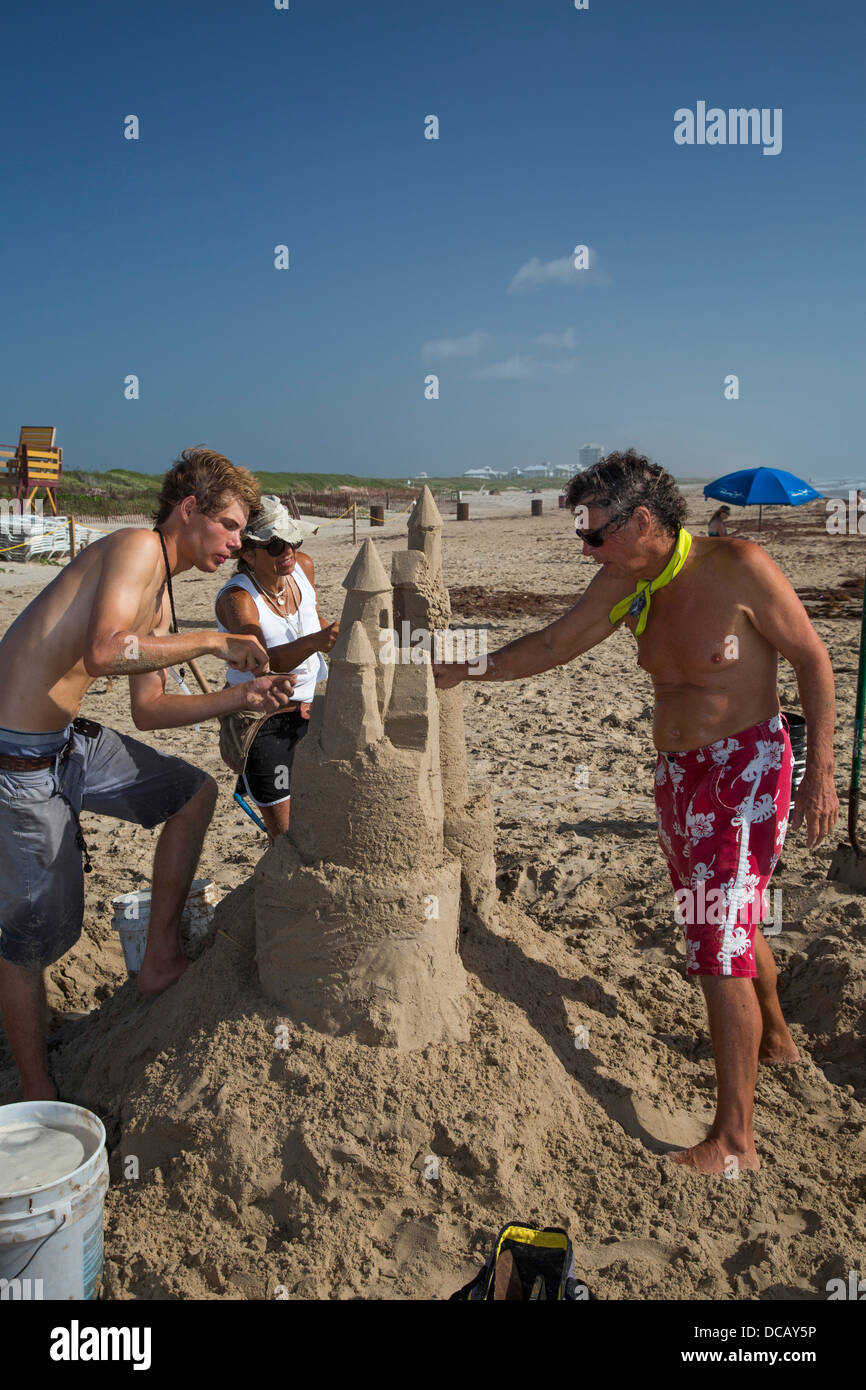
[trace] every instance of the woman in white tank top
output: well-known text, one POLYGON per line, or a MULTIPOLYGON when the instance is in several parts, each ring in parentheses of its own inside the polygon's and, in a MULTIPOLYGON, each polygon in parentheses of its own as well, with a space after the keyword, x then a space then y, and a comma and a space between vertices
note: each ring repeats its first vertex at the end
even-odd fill
MULTIPOLYGON (((298 550, 305 536, 318 528, 293 519, 276 496, 262 496, 260 511, 253 516, 244 532, 237 572, 220 590, 215 604, 219 631, 255 635, 269 653, 271 672, 291 672, 296 676, 291 705, 262 721, 248 751, 237 789, 257 805, 272 839, 288 829, 291 770, 296 743, 305 734, 316 683, 328 676, 322 653, 330 650, 339 634, 339 623, 324 625, 318 612, 313 562, 298 550)), ((233 685, 252 679, 251 673, 226 668, 226 684, 233 685)))

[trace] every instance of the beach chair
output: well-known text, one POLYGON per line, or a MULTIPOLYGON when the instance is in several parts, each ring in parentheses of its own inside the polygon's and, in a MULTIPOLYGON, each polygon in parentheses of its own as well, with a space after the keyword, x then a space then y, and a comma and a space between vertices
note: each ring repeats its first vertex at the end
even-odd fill
POLYGON ((77 522, 74 524, 75 534, 75 542, 77 551, 79 551, 101 538, 108 533, 103 529, 95 528, 77 522))
POLYGON ((52 559, 69 551, 68 527, 65 517, 46 519, 40 517, 24 515, 20 520, 25 524, 23 537, 28 543, 22 552, 22 557, 26 560, 42 558, 52 559))
POLYGON ((19 465, 17 491, 17 498, 22 505, 31 504, 38 490, 43 489, 47 497, 53 513, 57 516, 56 491, 62 471, 62 449, 37 449, 24 444, 19 465))
POLYGON ((0 526, 0 548, 3 560, 9 559, 23 561, 44 555, 49 556, 56 546, 55 534, 57 527, 53 519, 46 523, 43 517, 32 513, 21 514, 16 511, 3 516, 0 526))
POLYGON ((6 460, 7 485, 10 492, 14 491, 20 504, 25 500, 30 504, 41 487, 46 492, 52 512, 57 515, 56 492, 62 470, 62 449, 54 445, 56 427, 24 427, 20 429, 19 443, 15 450, 0 449, 0 457, 6 460))
POLYGON ((70 551, 69 518, 65 516, 58 516, 45 522, 44 534, 47 543, 45 553, 49 559, 68 555, 70 551))

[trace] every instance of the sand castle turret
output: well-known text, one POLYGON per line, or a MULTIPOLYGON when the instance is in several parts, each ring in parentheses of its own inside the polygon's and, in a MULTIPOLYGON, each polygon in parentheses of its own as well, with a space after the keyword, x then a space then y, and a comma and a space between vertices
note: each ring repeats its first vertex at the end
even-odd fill
POLYGON ((383 730, 377 691, 375 654, 362 622, 355 620, 346 628, 341 627, 340 635, 332 651, 329 672, 329 687, 332 697, 322 708, 321 745, 328 759, 348 759, 382 738, 383 730))
MULTIPOLYGON (((374 653, 378 657, 382 640, 380 634, 392 630, 394 621, 392 588, 376 547, 371 539, 367 539, 362 545, 343 582, 347 594, 341 618, 341 631, 356 621, 362 624, 374 653)), ((384 719, 393 673, 393 664, 376 661, 377 696, 380 716, 384 719)))
MULTIPOLYGON (((473 912, 484 918, 495 903, 494 818, 491 801, 485 793, 470 794, 466 752, 462 686, 438 691, 440 772, 443 792, 445 845, 463 864, 462 911, 464 919, 473 912)), ((408 520, 408 551, 395 553, 392 559, 395 623, 407 625, 411 631, 423 630, 438 635, 443 650, 440 660, 462 659, 459 640, 461 632, 449 633, 450 601, 443 579, 441 542, 442 518, 430 491, 425 485, 408 520)))
POLYGON ((415 576, 421 580, 427 607, 427 619, 434 625, 430 630, 447 628, 451 615, 449 595, 443 581, 441 536, 443 521, 430 489, 425 484, 408 518, 408 555, 416 563, 415 576), (425 567, 417 563, 421 555, 424 559, 425 567))

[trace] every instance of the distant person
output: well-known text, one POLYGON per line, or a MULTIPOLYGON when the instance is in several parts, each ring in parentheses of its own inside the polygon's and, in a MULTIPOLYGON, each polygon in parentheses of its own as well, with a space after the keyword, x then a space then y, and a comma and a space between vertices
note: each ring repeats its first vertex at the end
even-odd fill
POLYGON ((58 1091, 47 1067, 45 968, 62 957, 81 936, 84 910, 84 868, 90 861, 78 818, 82 809, 152 828, 163 825, 155 850, 147 943, 137 982, 142 994, 158 994, 177 981, 188 965, 179 945, 180 920, 217 796, 217 784, 204 770, 77 715, 84 696, 96 676, 129 675, 133 720, 142 729, 182 726, 244 706, 259 711, 277 709, 289 701, 290 676, 253 677, 267 669, 267 652, 256 636, 219 634, 212 629, 176 633, 171 578, 193 568, 211 575, 240 548, 240 533, 260 495, 255 477, 212 450, 186 449, 162 482, 153 530, 123 528, 85 547, 20 614, 0 642, 0 872, 4 889, 0 906, 0 1009, 25 1100, 56 1100, 58 1091), (252 682, 236 691, 193 696, 165 694, 166 667, 206 654, 222 657, 252 682))
MULTIPOLYGON (((289 829, 290 783, 295 746, 307 732, 310 708, 317 682, 327 678, 327 669, 321 653, 330 651, 339 636, 339 622, 324 624, 318 612, 313 561, 300 548, 305 537, 318 528, 292 518, 277 496, 266 495, 244 531, 236 574, 218 591, 216 613, 220 631, 252 637, 266 649, 272 671, 290 673, 296 678, 290 704, 270 716, 241 712, 223 719, 221 754, 233 771, 239 772, 238 789, 257 806, 272 840, 289 829)), ((226 666, 226 683, 232 687, 252 679, 249 672, 226 666)))
MULTIPOLYGON (((654 684, 655 795, 659 838, 676 892, 678 916, 685 930, 687 976, 699 979, 705 997, 717 1079, 716 1115, 705 1140, 672 1156, 702 1173, 721 1173, 760 1166, 753 1135, 753 1105, 758 1063, 796 1063, 800 1058, 779 1006, 776 964, 758 924, 765 920, 765 891, 785 843, 792 782, 792 750, 776 689, 779 654, 794 668, 808 733, 806 769, 796 793, 792 827, 805 821, 810 849, 829 835, 839 812, 833 773, 834 681, 829 657, 792 585, 764 550, 746 539, 721 547, 716 538, 692 537, 682 526, 687 504, 668 473, 633 451, 612 454, 572 479, 566 496, 570 507, 586 513, 587 525, 575 533, 599 570, 574 608, 544 629, 524 635, 486 658, 486 669, 472 671, 467 663, 433 664, 437 688, 449 688, 468 678, 487 681, 524 679, 567 663, 601 643, 623 622, 636 637, 639 662, 654 684)), ((598 707, 598 683, 574 683, 575 719, 579 724, 581 702, 598 707)))
POLYGON ((731 511, 730 507, 726 505, 722 505, 714 512, 709 521, 708 526, 708 535, 712 537, 723 537, 734 536, 738 534, 729 532, 726 523, 731 511))

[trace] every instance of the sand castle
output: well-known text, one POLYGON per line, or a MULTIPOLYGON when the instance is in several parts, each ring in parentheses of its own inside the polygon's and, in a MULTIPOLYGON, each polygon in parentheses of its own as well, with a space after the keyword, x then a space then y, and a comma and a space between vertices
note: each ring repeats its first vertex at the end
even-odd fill
POLYGON ((496 899, 492 808, 487 796, 469 793, 461 689, 435 691, 428 634, 447 628, 451 607, 442 576, 440 514, 426 486, 408 519, 408 550, 394 554, 390 581, 372 540, 364 542, 343 583, 347 593, 325 693, 315 695, 308 733, 294 755, 291 829, 264 855, 255 872, 257 969, 264 992, 293 1018, 332 1035, 350 1033, 363 1043, 418 1049, 441 1039, 464 1040, 468 1037, 467 981, 459 953, 459 923, 488 914, 496 899))

